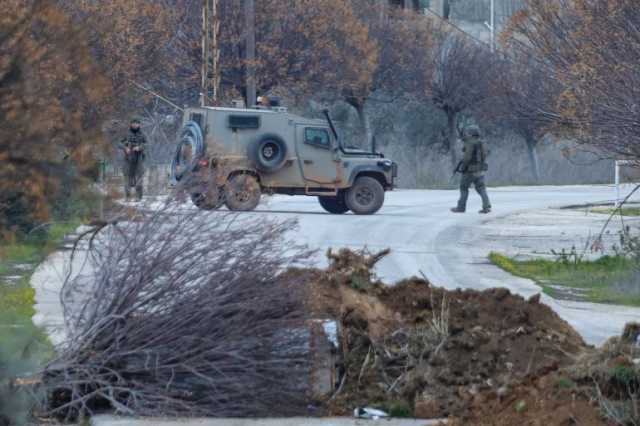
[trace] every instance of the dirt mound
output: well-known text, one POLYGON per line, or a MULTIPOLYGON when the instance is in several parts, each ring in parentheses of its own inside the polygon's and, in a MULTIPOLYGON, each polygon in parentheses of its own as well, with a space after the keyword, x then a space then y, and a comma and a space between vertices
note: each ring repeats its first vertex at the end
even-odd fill
POLYGON ((390 287, 376 280, 371 271, 373 266, 384 254, 371 255, 343 250, 336 254, 329 252, 330 266, 326 271, 316 271, 306 277, 309 281, 311 309, 316 317, 339 319, 342 359, 340 387, 327 403, 331 414, 349 414, 357 406, 374 406, 389 410, 393 414, 432 418, 453 416, 467 418, 477 411, 477 403, 488 400, 485 395, 493 394, 500 404, 525 377, 541 377, 546 372, 570 365, 585 351, 586 346, 581 338, 569 325, 535 297, 528 301, 503 289, 494 289, 481 292, 468 290, 449 291, 435 287, 423 279, 413 278, 390 287))
POLYGON ((597 404, 592 401, 584 391, 559 371, 552 371, 537 377, 529 377, 513 387, 506 396, 500 397, 492 393, 478 395, 473 401, 468 415, 463 418, 453 419, 447 424, 453 426, 464 426, 468 425, 483 426, 568 426, 572 425, 591 426, 601 426, 607 424, 602 418, 597 404))
POLYGON ((580 425, 640 425, 640 323, 629 323, 625 328, 621 336, 612 338, 601 347, 597 349, 590 348, 579 355, 575 362, 564 368, 542 371, 536 375, 529 376, 520 382, 504 397, 489 393, 482 394, 475 398, 466 418, 452 421, 453 426, 458 426, 470 424, 482 426, 540 425, 549 426, 580 425))

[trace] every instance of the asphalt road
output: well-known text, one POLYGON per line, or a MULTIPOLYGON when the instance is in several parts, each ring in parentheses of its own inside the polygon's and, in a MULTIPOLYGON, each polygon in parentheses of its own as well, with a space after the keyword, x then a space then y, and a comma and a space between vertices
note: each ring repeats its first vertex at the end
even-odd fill
MULTIPOLYGON (((448 210, 456 204, 457 192, 442 190, 401 190, 388 193, 385 205, 378 214, 372 216, 340 215, 325 214, 314 198, 278 196, 269 198, 261 208, 263 214, 298 218, 300 226, 293 238, 320 250, 316 260, 319 265, 325 265, 324 253, 327 248, 367 248, 372 251, 390 248, 392 253, 378 264, 377 273, 384 280, 391 283, 413 275, 425 274, 433 284, 450 289, 460 288, 483 289, 494 287, 505 287, 516 293, 528 297, 541 291, 532 281, 515 277, 490 264, 487 258, 490 251, 490 241, 476 241, 476 246, 468 247, 468 237, 498 219, 504 219, 521 212, 579 204, 612 201, 615 189, 608 186, 568 186, 564 187, 508 187, 488 190, 495 210, 489 216, 476 213, 480 208, 480 198, 472 192, 466 214, 454 214, 448 210), (483 256, 483 246, 486 242, 487 246, 483 256)), ((640 309, 578 302, 559 301, 543 296, 543 300, 579 331, 588 343, 601 344, 609 337, 620 333, 625 323, 633 320, 640 321, 640 309)), ((564 232, 561 222, 556 225, 544 223, 545 234, 561 236, 564 232)))
POLYGON ((372 425, 379 426, 426 426, 443 424, 437 420, 401 419, 383 419, 377 420, 342 418, 273 418, 261 419, 239 418, 231 419, 227 418, 189 419, 142 419, 120 418, 112 416, 96 416, 91 419, 91 426, 368 426, 372 425))
MULTIPOLYGON (((483 289, 494 287, 505 287, 516 293, 527 297, 541 291, 532 281, 512 276, 489 263, 487 257, 491 250, 490 237, 477 238, 497 221, 503 222, 524 212, 576 204, 610 201, 614 195, 613 187, 606 186, 568 186, 564 187, 520 187, 489 189, 495 212, 489 215, 479 215, 480 199, 472 193, 467 214, 455 214, 448 211, 457 201, 457 191, 433 190, 401 190, 387 193, 387 200, 380 212, 373 216, 333 215, 324 212, 314 197, 297 197, 281 196, 267 197, 257 212, 248 214, 258 217, 298 218, 300 228, 289 237, 319 250, 315 261, 318 267, 326 264, 324 253, 327 248, 348 247, 358 249, 365 247, 372 251, 390 248, 393 252, 378 264, 377 272, 388 284, 423 272, 434 285, 451 289, 460 288, 483 289)), ((543 296, 543 300, 580 332, 588 343, 600 344, 609 337, 620 333, 625 323, 634 320, 640 321, 640 309, 577 302, 559 301, 543 296)), ((64 334, 58 295, 63 274, 65 254, 58 253, 40 266, 32 278, 32 283, 36 291, 36 323, 47 326, 56 334, 54 341, 62 340, 64 334)), ((545 234, 550 238, 564 234, 562 220, 556 224, 546 221, 542 226, 545 234)), ((82 274, 80 266, 76 266, 73 271, 82 274)), ((153 208, 154 203, 147 203, 146 208, 153 208)))

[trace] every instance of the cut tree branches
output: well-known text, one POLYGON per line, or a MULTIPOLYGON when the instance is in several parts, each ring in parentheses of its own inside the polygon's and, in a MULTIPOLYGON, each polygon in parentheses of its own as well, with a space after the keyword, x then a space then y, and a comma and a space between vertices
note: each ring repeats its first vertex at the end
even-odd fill
POLYGON ((62 296, 69 335, 57 358, 46 367, 42 380, 48 394, 44 409, 49 415, 72 419, 107 408, 129 415, 189 415, 218 416, 296 415, 306 413, 309 358, 301 289, 289 286, 278 275, 286 268, 307 258, 309 253, 303 248, 288 243, 283 235, 296 226, 294 222, 267 220, 253 216, 238 216, 221 212, 210 214, 189 211, 172 203, 168 203, 158 211, 151 213, 139 212, 123 221, 111 221, 86 234, 84 243, 79 244, 76 255, 88 255, 94 273, 66 280, 62 296))

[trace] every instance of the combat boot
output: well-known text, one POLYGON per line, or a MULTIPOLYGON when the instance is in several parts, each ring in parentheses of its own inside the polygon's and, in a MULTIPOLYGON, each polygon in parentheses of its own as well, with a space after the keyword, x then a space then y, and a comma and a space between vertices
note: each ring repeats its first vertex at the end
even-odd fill
POLYGON ((455 208, 451 208, 450 211, 454 213, 465 213, 465 210, 458 207, 453 207, 455 208))

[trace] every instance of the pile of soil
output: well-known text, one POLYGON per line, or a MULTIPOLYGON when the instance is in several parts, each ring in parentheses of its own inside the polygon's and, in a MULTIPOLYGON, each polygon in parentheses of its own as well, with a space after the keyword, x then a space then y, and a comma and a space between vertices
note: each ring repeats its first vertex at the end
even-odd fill
POLYGON ((574 425, 589 426, 598 426, 607 425, 602 416, 595 401, 590 399, 588 395, 560 371, 552 371, 542 375, 528 377, 513 387, 503 399, 490 394, 482 395, 474 401, 466 416, 453 419, 447 424, 454 426, 464 426, 468 425, 487 426, 566 426, 574 425))
POLYGON ((538 373, 527 377, 516 385, 504 399, 491 394, 486 394, 477 399, 470 408, 468 417, 450 422, 454 426, 460 426, 470 424, 482 426, 517 426, 612 425, 638 425, 640 420, 640 323, 630 323, 625 326, 621 336, 611 338, 600 348, 590 348, 582 353, 573 363, 566 367, 538 373))
MULTIPOLYGON (((421 418, 460 418, 463 424, 485 424, 468 421, 485 413, 497 413, 500 408, 510 412, 512 404, 535 406, 536 395, 546 395, 554 384, 552 373, 575 364, 588 348, 580 336, 548 307, 539 303, 539 296, 526 300, 502 288, 484 291, 460 290, 450 291, 435 287, 425 279, 414 278, 389 286, 377 280, 372 272, 373 265, 385 254, 355 253, 346 249, 336 253, 329 252, 330 265, 326 270, 307 272, 303 280, 308 284, 310 308, 316 318, 336 319, 340 325, 339 337, 342 362, 338 389, 325 403, 331 415, 350 415, 355 407, 368 406, 383 408, 398 416, 415 416, 421 418)), ((579 403, 572 406, 587 416, 598 411, 594 408, 588 410, 579 403)), ((560 392, 557 402, 572 401, 569 394, 560 392)), ((579 424, 596 424, 585 421, 579 424)))

